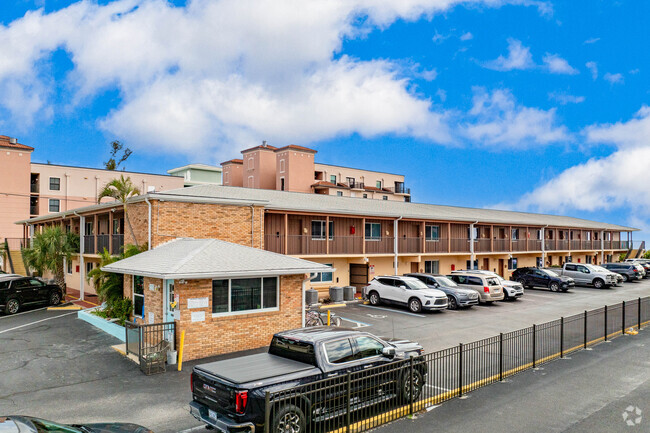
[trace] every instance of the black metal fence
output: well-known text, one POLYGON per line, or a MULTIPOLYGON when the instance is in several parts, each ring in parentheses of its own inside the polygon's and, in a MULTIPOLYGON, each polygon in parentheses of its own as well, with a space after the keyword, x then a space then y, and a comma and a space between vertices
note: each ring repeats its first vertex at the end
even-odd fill
POLYGON ((127 354, 134 354, 138 359, 142 371, 148 374, 164 371, 164 365, 166 361, 166 354, 167 350, 175 350, 176 332, 175 322, 170 322, 150 324, 141 324, 130 322, 125 322, 125 344, 127 354))
POLYGON ((639 329, 650 322, 650 296, 604 307, 465 344, 395 362, 360 369, 342 370, 322 380, 279 391, 266 393, 265 418, 265 431, 291 431, 291 427, 300 427, 300 431, 339 433, 362 432, 453 398, 521 372, 621 335, 631 328, 639 329))

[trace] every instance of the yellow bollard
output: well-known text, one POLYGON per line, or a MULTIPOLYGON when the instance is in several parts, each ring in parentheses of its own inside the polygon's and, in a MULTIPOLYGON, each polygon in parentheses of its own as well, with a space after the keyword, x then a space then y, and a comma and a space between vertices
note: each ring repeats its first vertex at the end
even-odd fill
POLYGON ((183 330, 181 334, 180 343, 178 366, 178 371, 181 371, 182 369, 183 352, 184 344, 185 330, 183 330))
POLYGON ((331 326, 331 310, 328 310, 327 313, 327 326, 331 326))

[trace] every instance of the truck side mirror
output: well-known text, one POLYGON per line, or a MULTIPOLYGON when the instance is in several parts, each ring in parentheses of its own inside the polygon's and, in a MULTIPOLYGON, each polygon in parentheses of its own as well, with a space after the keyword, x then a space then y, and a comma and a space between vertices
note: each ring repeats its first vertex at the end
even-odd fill
POLYGON ((395 357, 396 352, 394 347, 384 347, 382 350, 382 355, 386 357, 391 358, 395 357))

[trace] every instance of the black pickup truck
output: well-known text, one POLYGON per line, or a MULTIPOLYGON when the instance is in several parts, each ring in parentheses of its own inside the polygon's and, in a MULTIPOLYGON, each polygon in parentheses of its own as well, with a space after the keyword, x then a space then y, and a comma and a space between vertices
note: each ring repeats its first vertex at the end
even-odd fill
MULTIPOLYGON (((417 362, 412 382, 406 365, 424 352, 419 344, 404 340, 384 340, 366 332, 338 327, 310 327, 275 334, 267 352, 194 366, 191 378, 193 400, 190 404, 190 412, 198 420, 222 432, 254 432, 265 424, 266 393, 276 393, 304 385, 308 387, 315 382, 326 379, 343 382, 349 373, 359 378, 366 372, 374 379, 383 375, 378 370, 393 367, 395 380, 386 380, 378 387, 379 380, 355 380, 356 386, 374 389, 355 389, 354 397, 345 402, 352 411, 368 407, 389 399, 407 400, 413 391, 413 401, 420 396, 427 372, 425 362, 417 362)), ((272 401, 273 408, 270 417, 271 431, 303 433, 310 422, 317 422, 328 414, 332 417, 338 416, 342 398, 341 390, 343 386, 339 384, 318 392, 299 392, 301 404, 292 404, 285 400, 272 401), (339 409, 328 407, 334 400, 339 409)))

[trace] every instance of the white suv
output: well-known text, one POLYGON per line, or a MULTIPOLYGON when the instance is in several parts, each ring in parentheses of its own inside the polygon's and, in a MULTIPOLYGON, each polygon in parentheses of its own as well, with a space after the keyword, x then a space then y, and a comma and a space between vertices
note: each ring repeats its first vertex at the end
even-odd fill
POLYGON ((364 287, 364 298, 368 299, 372 305, 377 305, 383 302, 404 305, 408 307, 411 312, 417 313, 423 310, 443 310, 447 308, 448 304, 448 299, 445 293, 437 289, 430 288, 425 284, 416 278, 404 276, 382 276, 373 278, 368 285, 364 287))

